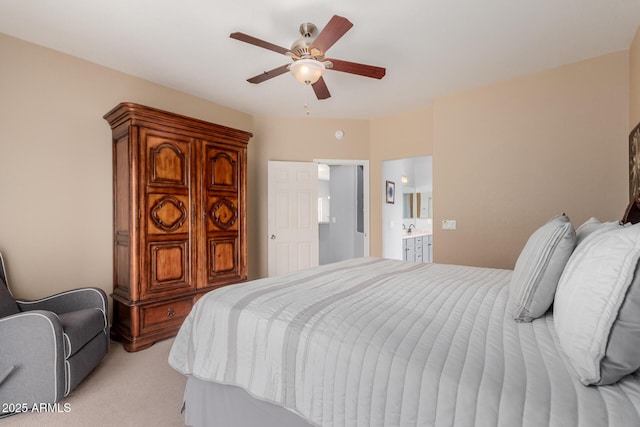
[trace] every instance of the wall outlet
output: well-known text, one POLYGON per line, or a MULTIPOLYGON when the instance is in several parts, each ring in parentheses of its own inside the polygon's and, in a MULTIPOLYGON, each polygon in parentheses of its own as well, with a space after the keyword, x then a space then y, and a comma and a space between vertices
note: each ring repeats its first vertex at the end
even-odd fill
POLYGON ((456 220, 442 220, 442 229, 445 230, 455 230, 457 227, 456 220))

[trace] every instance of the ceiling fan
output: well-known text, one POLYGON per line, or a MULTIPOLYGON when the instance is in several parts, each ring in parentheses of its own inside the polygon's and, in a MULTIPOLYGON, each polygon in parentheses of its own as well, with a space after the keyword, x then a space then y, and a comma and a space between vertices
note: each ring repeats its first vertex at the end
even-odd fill
POLYGON ((383 78, 386 72, 385 68, 329 58, 325 58, 325 52, 350 29, 353 25, 349 20, 335 14, 323 29, 318 34, 316 25, 309 23, 301 24, 299 30, 302 37, 294 42, 290 50, 240 32, 230 34, 231 38, 279 53, 291 57, 293 62, 262 73, 246 80, 249 82, 257 84, 278 76, 289 71, 301 82, 312 86, 318 100, 328 99, 331 95, 323 78, 323 73, 327 69, 379 79, 383 78))

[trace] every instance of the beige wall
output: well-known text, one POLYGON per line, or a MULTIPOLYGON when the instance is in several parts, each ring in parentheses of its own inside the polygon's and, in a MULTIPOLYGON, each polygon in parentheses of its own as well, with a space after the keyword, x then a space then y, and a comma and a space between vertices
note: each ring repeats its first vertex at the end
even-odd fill
POLYGON ((249 274, 251 278, 266 276, 268 267, 267 250, 267 160, 310 161, 317 159, 338 159, 369 160, 370 172, 370 255, 381 256, 381 211, 383 192, 381 170, 383 160, 429 155, 433 149, 433 109, 429 107, 374 120, 300 119, 261 117, 254 119, 255 138, 249 149, 249 204, 251 208, 249 214, 249 235, 252 242, 249 246, 249 274), (339 142, 333 135, 337 129, 345 130, 345 138, 339 142))
POLYGON ((629 107, 629 53, 624 51, 525 77, 441 98, 434 103, 435 140, 433 155, 434 181, 434 258, 436 262, 512 268, 530 233, 552 216, 565 211, 577 226, 593 215, 603 220, 620 219, 627 203, 628 183, 627 158, 627 136, 629 107), (456 219, 458 230, 442 231, 438 226, 443 219, 456 219))
POLYGON ((112 289, 112 184, 111 136, 109 124, 101 117, 119 102, 133 101, 252 132, 252 117, 248 115, 100 66, 0 34, 0 119, 2 123, 0 141, 0 174, 2 207, 0 215, 0 250, 5 255, 11 286, 17 297, 34 298, 83 285, 96 285, 110 293, 112 289))
POLYGON ((298 119, 270 117, 256 117, 253 124, 255 137, 249 148, 248 159, 249 166, 248 170, 249 206, 248 220, 249 236, 249 278, 265 277, 268 271, 267 244, 267 165, 269 160, 290 161, 312 161, 316 159, 334 159, 367 160, 369 155, 369 145, 370 133, 368 120, 315 119, 311 118, 298 119), (346 134, 342 140, 337 140, 334 135, 339 128, 346 134))
POLYGON ((630 93, 629 114, 629 130, 633 129, 640 121, 640 26, 633 40, 630 48, 630 52, 629 56, 630 60, 629 69, 630 93))
POLYGON ((602 219, 617 218, 626 201, 626 131, 640 120, 640 40, 637 34, 630 51, 617 53, 542 73, 437 99, 435 106, 372 120, 345 120, 297 119, 251 116, 155 84, 0 34, 0 80, 2 131, 0 162, 3 208, 0 217, 0 249, 6 256, 13 289, 19 297, 34 298, 88 283, 111 291, 111 215, 112 209, 110 129, 101 116, 121 101, 132 101, 254 132, 249 148, 248 194, 249 202, 249 277, 263 277, 267 271, 267 220, 266 181, 268 160, 310 161, 321 158, 370 160, 371 198, 371 255, 381 256, 382 160, 433 154, 435 225, 442 219, 458 219, 459 230, 450 233, 435 228, 435 261, 510 268, 530 232, 549 216, 564 209, 576 223, 595 215, 602 219), (342 142, 333 137, 337 128, 346 131, 342 142))
POLYGON ((433 154, 434 136, 433 108, 427 107, 421 109, 392 116, 371 120, 370 125, 371 142, 370 157, 370 246, 370 252, 372 256, 382 256, 382 206, 385 190, 383 183, 382 170, 382 161, 428 155, 433 154))

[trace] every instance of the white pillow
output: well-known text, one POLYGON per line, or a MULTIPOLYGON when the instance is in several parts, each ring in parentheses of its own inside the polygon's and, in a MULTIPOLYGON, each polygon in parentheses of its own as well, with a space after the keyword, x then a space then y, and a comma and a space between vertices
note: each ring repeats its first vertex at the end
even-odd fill
POLYGON ((545 313, 552 304, 558 282, 566 263, 575 247, 576 237, 574 229, 567 215, 563 214, 553 218, 534 232, 530 237, 518 258, 514 270, 510 286, 509 305, 513 317, 516 321, 529 322, 545 313))
POLYGON ((613 221, 601 223, 596 217, 592 217, 576 229, 576 246, 580 244, 586 237, 594 232, 598 231, 602 231, 608 229, 623 227, 622 223, 618 221, 613 221))
POLYGON ((623 376, 640 368, 640 279, 636 277, 640 252, 640 224, 612 229, 590 234, 575 251, 568 262, 558 285, 554 303, 554 322, 561 347, 584 385, 611 384, 623 376))

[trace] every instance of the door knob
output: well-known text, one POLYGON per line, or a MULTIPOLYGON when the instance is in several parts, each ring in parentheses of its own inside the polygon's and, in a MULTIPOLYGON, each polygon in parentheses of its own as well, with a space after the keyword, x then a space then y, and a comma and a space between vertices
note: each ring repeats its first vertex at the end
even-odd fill
POLYGON ((270 239, 274 240, 275 238, 276 240, 276 237, 273 233, 270 237, 270 239))

